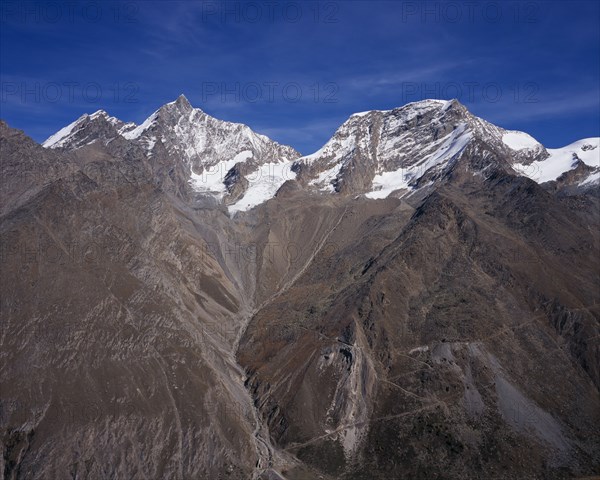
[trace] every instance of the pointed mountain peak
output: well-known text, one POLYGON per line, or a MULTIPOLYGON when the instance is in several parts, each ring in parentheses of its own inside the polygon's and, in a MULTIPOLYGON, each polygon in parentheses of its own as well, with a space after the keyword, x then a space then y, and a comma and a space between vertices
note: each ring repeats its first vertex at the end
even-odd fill
POLYGON ((121 120, 109 114, 104 110, 99 110, 88 116, 89 120, 92 121, 96 120, 101 119, 115 126, 121 127, 124 123, 121 120))
POLYGON ((70 124, 64 127, 51 136, 45 140, 42 144, 45 148, 56 148, 62 146, 66 144, 66 140, 72 133, 78 129, 78 128, 89 116, 88 114, 84 114, 76 120, 70 124))
POLYGON ((457 112, 463 113, 468 113, 468 109, 455 98, 450 100, 434 99, 425 99, 409 103, 394 110, 419 111, 434 111, 444 113, 451 110, 457 112))
POLYGON ((184 94, 183 93, 179 95, 179 96, 175 102, 175 104, 181 107, 190 108, 191 108, 191 104, 190 103, 184 94))
POLYGON ((169 130, 176 126, 186 129, 194 129, 195 120, 203 116, 205 117, 212 118, 206 114, 200 109, 192 106, 183 93, 177 99, 165 104, 153 113, 140 125, 130 129, 121 132, 126 139, 135 139, 143 135, 148 131, 157 129, 161 131, 165 129, 169 130))
POLYGON ((84 140, 89 141, 99 138, 107 138, 116 133, 115 128, 119 128, 123 126, 123 122, 115 117, 111 116, 104 110, 99 110, 91 114, 84 114, 73 122, 57 132, 42 143, 45 148, 76 147, 82 146, 84 140))
POLYGON ((181 94, 177 99, 164 105, 160 110, 166 110, 171 111, 174 109, 182 113, 188 113, 193 110, 200 110, 194 108, 184 94, 181 94))

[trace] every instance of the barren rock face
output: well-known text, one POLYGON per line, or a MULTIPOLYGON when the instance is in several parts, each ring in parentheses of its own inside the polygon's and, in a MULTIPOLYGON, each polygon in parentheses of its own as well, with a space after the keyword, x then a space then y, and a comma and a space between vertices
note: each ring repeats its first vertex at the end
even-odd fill
POLYGON ((2 243, 0 410, 3 477, 9 479, 86 478, 218 479, 567 478, 591 476, 600 468, 600 381, 599 316, 600 268, 599 203, 593 139, 552 152, 521 132, 508 132, 475 117, 457 102, 426 101, 385 112, 374 111, 352 116, 320 151, 305 158, 241 125, 224 123, 194 108, 181 96, 136 127, 102 113, 82 117, 41 146, 0 122, 3 183, 0 237, 2 243), (224 171, 217 181, 209 176, 216 166, 224 171), (571 149, 579 156, 577 165, 569 161, 571 149), (197 188, 200 176, 211 188, 197 188))
POLYGON ((243 309, 238 288, 209 253, 210 249, 194 228, 193 221, 147 178, 133 185, 115 171, 114 182, 97 183, 80 171, 45 187, 33 200, 2 217, 3 265, 2 287, 3 349, 5 370, 2 378, 3 424, 5 435, 5 475, 9 478, 127 477, 137 475, 153 478, 215 478, 230 467, 234 478, 249 478, 258 457, 250 400, 237 378, 243 374, 225 353, 227 341, 216 326, 230 323, 243 309))
POLYGON ((251 369, 251 386, 277 443, 309 464, 315 465, 335 478, 457 478, 462 477, 521 478, 538 474, 560 478, 565 468, 582 471, 597 460, 597 437, 576 412, 579 407, 597 420, 598 385, 597 316, 597 239, 580 229, 581 236, 565 236, 557 232, 572 230, 580 220, 530 181, 505 177, 471 185, 447 186, 427 198, 410 216, 398 210, 379 218, 375 226, 347 219, 329 238, 340 250, 322 253, 295 285, 255 315, 239 351, 240 362, 251 369), (531 218, 516 226, 513 214, 532 203, 531 218), (547 380, 551 377, 568 379, 579 386, 572 391, 547 380), (366 230, 383 239, 365 244, 362 233, 366 230), (586 287, 574 278, 585 274, 589 280, 586 287), (479 197, 481 189, 494 192, 492 198, 479 197), (578 437, 577 428, 586 429, 588 437, 578 437), (539 224, 554 224, 555 228, 539 230, 539 224))

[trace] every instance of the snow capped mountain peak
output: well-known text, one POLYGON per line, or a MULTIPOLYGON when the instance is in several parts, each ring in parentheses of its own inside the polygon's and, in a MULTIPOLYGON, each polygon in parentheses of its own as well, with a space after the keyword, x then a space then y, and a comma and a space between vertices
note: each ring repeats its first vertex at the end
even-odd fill
POLYGON ((115 117, 111 116, 104 110, 99 110, 91 114, 85 114, 80 117, 48 138, 42 145, 47 148, 61 148, 76 149, 100 139, 106 139, 107 136, 114 135, 114 128, 121 128, 131 124, 126 124, 115 117))
POLYGON ((378 197, 399 189, 406 189, 429 169, 438 167, 460 153, 473 133, 467 109, 455 100, 422 100, 389 110, 375 110, 351 115, 322 148, 313 154, 301 158, 296 162, 295 170, 299 172, 299 178, 309 185, 323 191, 355 193, 369 193, 378 197))
POLYGON ((142 148, 149 158, 169 156, 171 163, 181 164, 183 169, 187 170, 190 184, 193 190, 232 203, 243 197, 247 189, 253 188, 252 199, 246 199, 244 204, 235 206, 236 211, 246 209, 271 197, 283 182, 295 176, 290 167, 293 161, 301 155, 292 148, 275 142, 263 135, 256 133, 247 125, 219 120, 192 106, 184 95, 180 95, 177 99, 162 106, 154 112, 141 124, 125 123, 100 110, 90 115, 86 114, 48 139, 43 145, 48 148, 77 149, 101 139, 105 146, 118 136, 142 148), (251 176, 252 183, 245 178, 251 176))
POLYGON ((84 114, 76 120, 70 124, 64 127, 46 139, 42 144, 45 148, 58 148, 64 145, 69 136, 81 125, 83 121, 89 117, 89 114, 84 114))
POLYGON ((102 118, 110 122, 111 123, 115 124, 119 122, 117 118, 109 115, 106 111, 100 109, 90 115, 89 116, 90 119, 102 118))
POLYGON ((167 105, 174 104, 181 108, 189 109, 193 108, 190 103, 186 96, 183 93, 179 95, 179 96, 176 100, 167 104, 167 105))
POLYGON ((508 131, 502 135, 502 139, 503 143, 513 150, 518 151, 526 149, 534 149, 538 148, 540 144, 532 137, 526 133, 517 131, 508 131))
POLYGON ((340 127, 326 144, 315 153, 298 159, 294 166, 300 180, 309 187, 324 191, 343 193, 361 193, 372 198, 383 198, 395 192, 405 195, 440 178, 475 140, 493 146, 501 155, 512 158, 512 162, 530 163, 545 157, 547 153, 542 145, 524 132, 507 131, 473 115, 456 99, 448 100, 426 99, 389 110, 375 110, 353 114, 340 127))
POLYGON ((187 98, 182 94, 178 98, 171 102, 167 103, 157 110, 157 112, 176 112, 181 115, 189 115, 190 112, 195 110, 196 111, 201 112, 201 109, 193 107, 187 98))
POLYGON ((455 100, 444 101, 446 100, 428 99, 423 100, 409 103, 403 106, 388 110, 372 110, 354 113, 349 117, 349 121, 353 117, 364 117, 370 114, 378 115, 379 114, 387 114, 395 110, 414 111, 423 111, 435 108, 443 107, 455 100))
MULTIPOLYGON (((184 95, 180 95, 175 101, 167 103, 158 109, 141 124, 121 133, 125 138, 131 140, 144 140, 150 153, 159 140, 171 153, 179 155, 182 159, 196 170, 200 170, 204 167, 211 166, 221 161, 234 159, 241 152, 249 150, 253 153, 251 157, 256 157, 255 153, 262 149, 268 144, 277 144, 267 137, 254 132, 247 125, 219 120, 192 106, 184 95)), ((276 161, 286 161, 295 158, 299 155, 289 147, 285 147, 285 153, 276 161)))
POLYGON ((84 115, 46 140, 43 145, 48 148, 76 149, 100 140, 107 146, 115 137, 121 137, 143 149, 149 159, 159 159, 165 165, 180 164, 193 191, 203 195, 209 195, 227 203, 232 212, 246 210, 272 197, 285 180, 295 179, 306 188, 331 193, 362 194, 370 198, 411 195, 420 189, 431 187, 456 165, 468 149, 469 158, 476 160, 471 169, 475 174, 483 172, 492 162, 500 162, 502 167, 529 177, 540 183, 558 179, 564 173, 577 169, 577 181, 586 185, 596 182, 600 170, 598 155, 600 148, 597 139, 586 139, 563 148, 547 150, 531 136, 523 132, 505 130, 474 115, 457 100, 426 99, 388 110, 374 110, 354 113, 339 127, 329 141, 315 153, 302 157, 291 147, 281 145, 253 131, 247 125, 219 120, 192 106, 183 93, 175 100, 160 107, 139 125, 123 122, 102 110, 84 115), (493 151, 495 160, 491 160, 482 153, 481 148, 493 151))

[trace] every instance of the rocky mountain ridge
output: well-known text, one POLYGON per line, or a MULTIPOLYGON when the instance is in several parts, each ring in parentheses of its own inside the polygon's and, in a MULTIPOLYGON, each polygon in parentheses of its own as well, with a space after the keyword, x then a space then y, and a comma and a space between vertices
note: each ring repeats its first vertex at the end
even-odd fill
MULTIPOLYGON (((117 136, 139 144, 152 158, 157 142, 161 143, 175 164, 184 164, 191 189, 211 196, 230 205, 230 212, 247 210, 275 196, 278 189, 288 180, 299 182, 303 187, 329 193, 362 194, 369 198, 410 195, 423 188, 421 195, 427 194, 435 181, 448 173, 467 147, 478 141, 494 147, 504 159, 500 166, 543 183, 557 181, 560 176, 576 168, 578 160, 587 174, 578 176, 578 182, 564 182, 567 177, 557 184, 562 188, 581 190, 597 184, 600 177, 600 139, 593 138, 581 140, 561 149, 548 150, 526 133, 502 129, 472 114, 456 100, 424 100, 386 111, 375 110, 351 115, 324 146, 315 153, 302 157, 290 147, 282 146, 244 125, 220 121, 191 106, 184 95, 160 108, 139 126, 121 121, 101 111, 82 117, 44 141, 44 147, 73 150, 97 141, 107 144, 117 136)), ((471 166, 483 174, 488 165, 471 166)))
POLYGON ((210 118, 181 98, 161 108, 139 127, 101 113, 83 117, 42 146, 0 121, 2 176, 0 311, 2 320, 0 386, 1 471, 6 479, 85 478, 146 478, 262 480, 387 480, 391 478, 480 478, 501 479, 590 477, 600 469, 600 346, 600 204, 594 138, 557 150, 546 149, 524 133, 508 132, 474 117, 458 102, 425 101, 385 112, 352 115, 322 150, 308 158, 249 133, 247 129, 210 118), (214 190, 199 189, 193 178, 224 162, 228 169, 214 190), (250 150, 252 158, 235 157, 250 150))

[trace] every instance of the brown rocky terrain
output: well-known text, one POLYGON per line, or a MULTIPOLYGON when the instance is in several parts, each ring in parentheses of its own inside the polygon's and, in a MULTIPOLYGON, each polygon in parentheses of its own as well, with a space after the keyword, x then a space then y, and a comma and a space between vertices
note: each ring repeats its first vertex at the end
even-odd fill
MULTIPOLYGON (((0 122, 2 173, 0 312, 1 316, 0 419, 4 479, 88 478, 207 479, 468 479, 578 478, 600 473, 600 219, 598 186, 577 187, 597 170, 582 163, 553 182, 538 184, 513 168, 544 161, 549 155, 541 146, 513 153, 499 140, 506 132, 474 118, 460 104, 425 104, 423 114, 402 109, 353 117, 334 137, 330 153, 299 161, 271 199, 233 214, 226 206, 252 191, 252 173, 284 151, 296 162, 295 152, 263 139, 253 147, 253 157, 233 164, 223 177, 225 196, 222 203, 190 185, 189 172, 229 161, 200 149, 185 159, 177 142, 175 107, 198 116, 182 98, 163 111, 165 121, 129 139, 135 127, 104 115, 89 116, 57 148, 45 148, 0 122), (411 194, 367 197, 377 177, 397 168, 420 169, 400 190, 412 189, 411 194), (457 137, 468 139, 442 161, 429 144, 457 137), (414 157, 413 139, 420 137, 428 156, 414 157), (333 172, 323 183, 313 181, 329 169, 333 172)), ((257 139, 238 125, 226 126, 204 119, 224 140, 235 158, 257 139)), ((192 121, 185 135, 200 136, 192 121)))
POLYGON ((463 183, 453 178, 414 210, 399 201, 395 209, 367 219, 355 215, 362 205, 358 201, 337 210, 349 218, 328 237, 339 249, 323 252, 291 288, 258 311, 249 326, 239 352, 240 363, 250 370, 249 386, 278 445, 334 478, 559 478, 594 472, 598 467, 598 281, 598 237, 587 229, 575 210, 565 208, 532 181, 499 173, 485 181, 463 183))

